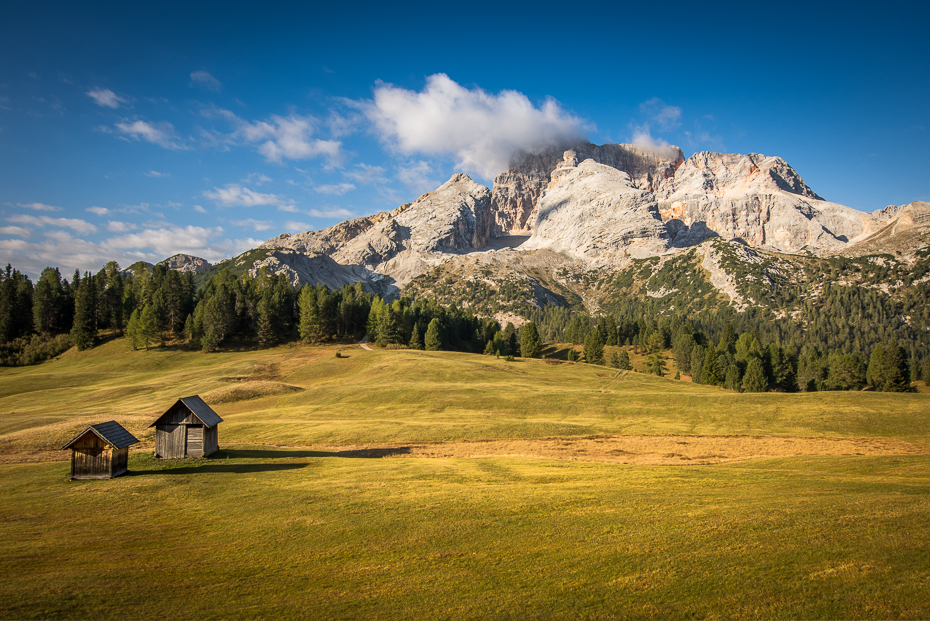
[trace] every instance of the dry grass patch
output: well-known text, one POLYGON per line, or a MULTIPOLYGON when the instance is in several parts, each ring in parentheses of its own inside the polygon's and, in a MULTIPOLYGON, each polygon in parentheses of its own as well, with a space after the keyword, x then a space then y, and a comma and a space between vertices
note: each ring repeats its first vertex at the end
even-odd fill
POLYGON ((213 390, 200 395, 206 402, 212 404, 218 404, 235 402, 283 394, 288 394, 303 391, 302 387, 275 381, 246 381, 234 385, 213 390))

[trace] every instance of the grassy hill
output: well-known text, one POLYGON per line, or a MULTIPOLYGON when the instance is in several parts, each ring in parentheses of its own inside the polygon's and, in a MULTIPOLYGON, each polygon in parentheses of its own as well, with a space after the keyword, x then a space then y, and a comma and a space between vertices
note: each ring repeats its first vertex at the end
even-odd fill
POLYGON ((584 365, 552 365, 456 353, 295 347, 205 355, 177 350, 131 352, 117 341, 32 368, 0 369, 0 480, 0 618, 631 618, 927 618, 930 563, 925 535, 930 524, 930 396, 921 394, 836 393, 743 395, 690 383, 584 365), (179 396, 201 394, 223 418, 217 458, 171 462, 151 458, 152 432, 146 427, 179 396), (111 481, 69 482, 60 446, 87 424, 115 418, 144 442, 131 450, 130 475, 111 481))

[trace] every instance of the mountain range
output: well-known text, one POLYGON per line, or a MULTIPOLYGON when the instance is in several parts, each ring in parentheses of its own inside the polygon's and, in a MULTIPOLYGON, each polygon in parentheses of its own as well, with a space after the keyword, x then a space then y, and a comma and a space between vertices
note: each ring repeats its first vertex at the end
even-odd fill
POLYGON ((527 308, 550 303, 578 306, 595 313, 603 303, 603 289, 584 283, 629 271, 645 261, 652 266, 649 274, 688 257, 702 266, 699 272, 721 298, 737 308, 758 303, 740 294, 733 270, 726 270, 724 255, 747 265, 780 265, 783 271, 799 271, 806 263, 834 258, 891 261, 907 266, 921 260, 930 241, 930 203, 916 202, 867 213, 822 199, 782 157, 699 152, 686 159, 678 147, 646 149, 631 144, 583 144, 571 148, 515 155, 508 171, 497 176, 491 190, 459 172, 437 189, 391 211, 346 221, 326 229, 276 237, 249 251, 213 266, 199 258, 179 255, 167 260, 170 269, 196 271, 201 281, 221 269, 255 274, 262 268, 287 275, 294 285, 323 283, 331 288, 358 282, 387 298, 414 291, 500 317, 525 315, 527 308), (475 302, 475 288, 486 291, 487 303, 475 302), (504 298, 520 301, 503 311, 504 298), (499 295, 505 289, 519 294, 499 295))

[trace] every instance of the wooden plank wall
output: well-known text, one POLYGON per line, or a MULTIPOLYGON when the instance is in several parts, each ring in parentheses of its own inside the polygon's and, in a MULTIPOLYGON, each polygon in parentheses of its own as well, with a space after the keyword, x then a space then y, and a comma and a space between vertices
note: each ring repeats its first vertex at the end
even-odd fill
POLYGON ((113 477, 112 462, 113 452, 108 445, 91 431, 85 434, 72 445, 71 479, 106 479, 113 477))
POLYGON ((125 448, 114 451, 112 476, 116 477, 127 472, 128 470, 128 461, 129 447, 123 447, 125 448))
POLYGON ((204 456, 204 442, 203 425, 189 425, 187 428, 187 456, 198 458, 204 456))
POLYGON ((204 456, 210 455, 218 450, 218 425, 212 426, 214 427, 204 429, 204 456))
POLYGON ((187 407, 180 403, 175 405, 160 422, 163 424, 200 424, 201 422, 187 407))
POLYGON ((187 426, 174 424, 162 425, 161 424, 156 427, 156 456, 162 458, 173 459, 186 457, 187 426))

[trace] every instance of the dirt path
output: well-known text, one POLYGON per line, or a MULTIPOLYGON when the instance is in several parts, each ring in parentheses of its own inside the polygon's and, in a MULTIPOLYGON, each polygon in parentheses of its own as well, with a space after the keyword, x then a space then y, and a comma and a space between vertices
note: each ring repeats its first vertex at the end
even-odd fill
POLYGON ((358 343, 361 348, 370 351, 374 351, 371 347, 367 345, 368 340, 368 335, 365 335, 358 343))

